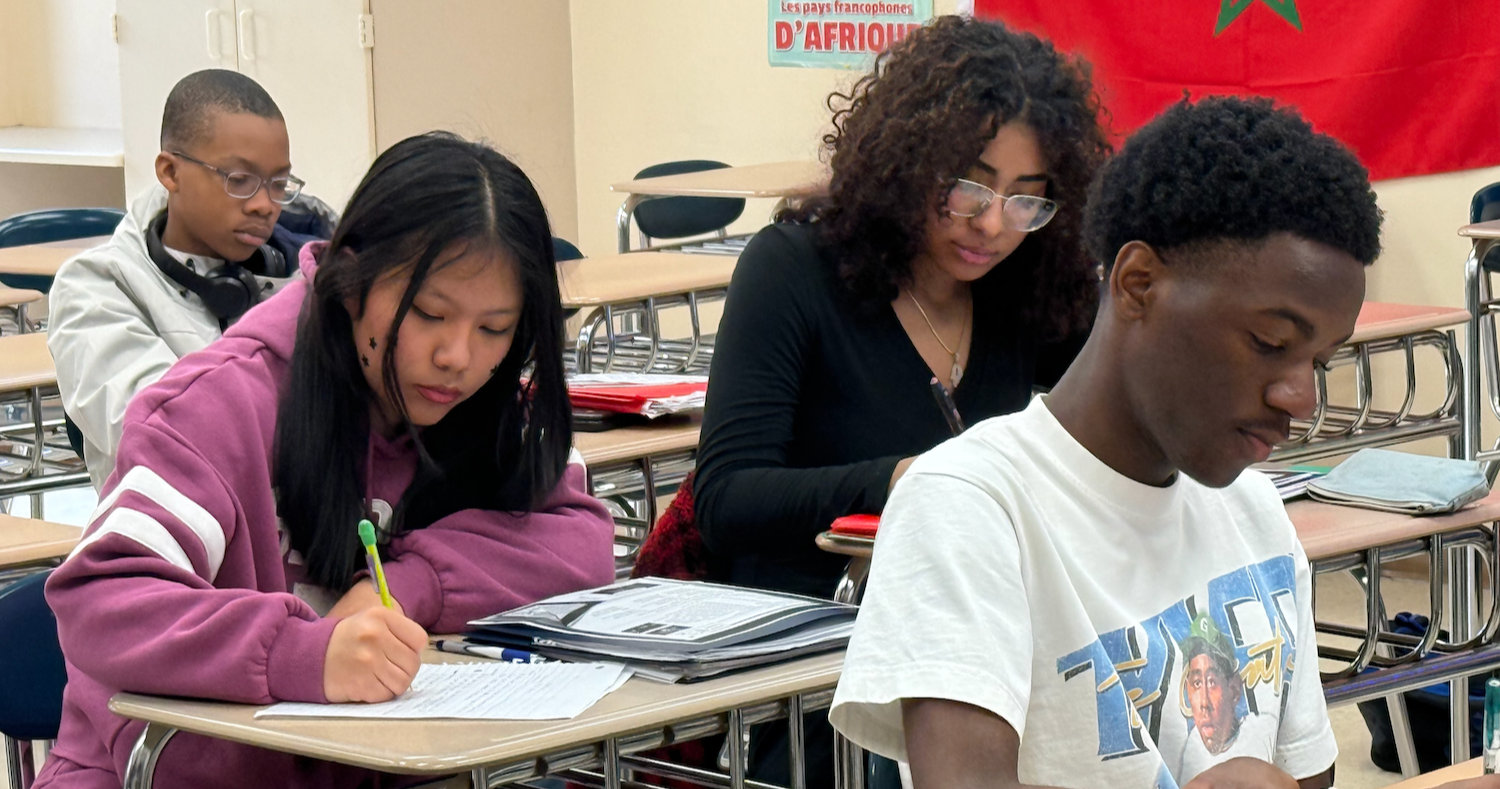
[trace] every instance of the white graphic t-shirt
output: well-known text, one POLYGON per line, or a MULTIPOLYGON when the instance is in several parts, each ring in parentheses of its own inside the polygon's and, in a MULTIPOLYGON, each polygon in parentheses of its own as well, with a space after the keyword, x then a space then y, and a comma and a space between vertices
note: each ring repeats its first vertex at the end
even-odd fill
POLYGON ((1319 681, 1308 563, 1277 493, 1262 474, 1248 473, 1219 491, 1180 475, 1168 488, 1143 485, 1115 472, 1074 440, 1037 398, 1021 413, 988 420, 918 459, 897 485, 882 517, 871 575, 831 714, 834 725, 859 745, 890 758, 906 760, 900 701, 907 698, 941 698, 975 705, 1002 717, 1020 733, 1019 778, 1025 784, 1119 789, 1174 789, 1214 764, 1240 755, 1267 759, 1299 780, 1329 769, 1338 754, 1319 681))

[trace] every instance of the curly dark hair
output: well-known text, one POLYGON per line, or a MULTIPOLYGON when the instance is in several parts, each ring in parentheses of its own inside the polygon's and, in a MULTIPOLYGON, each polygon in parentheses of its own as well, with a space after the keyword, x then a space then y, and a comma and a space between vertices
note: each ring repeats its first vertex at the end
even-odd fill
POLYGON ((1379 255, 1381 215, 1367 173, 1354 154, 1334 138, 1316 132, 1294 109, 1276 106, 1266 98, 1213 97, 1193 103, 1185 98, 1132 135, 1118 154, 1102 168, 1090 188, 1084 230, 1084 244, 1094 260, 1109 268, 1123 245, 1136 239, 1163 251, 1199 242, 1228 240, 1254 242, 1283 231, 1345 251, 1367 266, 1379 255))
POLYGON ((1097 278, 1078 241, 1087 183, 1110 149, 1099 123, 1100 107, 1087 64, 1059 53, 1049 42, 990 21, 946 15, 915 31, 877 56, 874 68, 845 93, 835 92, 828 97, 834 130, 823 137, 832 173, 829 196, 809 204, 798 216, 818 219, 821 240, 857 297, 872 302, 890 302, 911 279, 911 263, 921 250, 927 217, 938 207, 957 178, 965 177, 1002 124, 1024 121, 1036 133, 1049 173, 1047 196, 1061 205, 1050 225, 1029 236, 1006 261, 975 284, 1042 337, 1055 338, 1083 331, 1092 319, 1097 300, 1097 278))

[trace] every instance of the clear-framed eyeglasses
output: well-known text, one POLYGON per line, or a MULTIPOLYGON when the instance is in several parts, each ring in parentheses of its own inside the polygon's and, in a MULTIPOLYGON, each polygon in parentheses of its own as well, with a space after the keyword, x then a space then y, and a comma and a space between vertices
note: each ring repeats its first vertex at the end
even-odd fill
POLYGON ((274 202, 283 205, 293 202, 305 184, 302 180, 290 175, 264 179, 252 173, 226 171, 188 155, 177 151, 171 151, 172 154, 199 165, 212 171, 222 178, 226 194, 237 199, 250 199, 264 186, 270 199, 274 202))
POLYGON ((957 179, 947 195, 945 209, 950 216, 958 218, 971 218, 981 215, 996 201, 1001 201, 1001 216, 1004 227, 1013 231, 1030 232, 1042 228, 1054 217, 1058 209, 1058 202, 1046 198, 1032 195, 1001 195, 983 184, 963 179, 957 179))

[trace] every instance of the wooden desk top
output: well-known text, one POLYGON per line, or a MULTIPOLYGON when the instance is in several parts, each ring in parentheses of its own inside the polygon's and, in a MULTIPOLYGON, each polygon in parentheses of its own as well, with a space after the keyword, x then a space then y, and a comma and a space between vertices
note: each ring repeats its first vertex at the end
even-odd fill
POLYGON ((641 195, 752 198, 811 197, 826 192, 829 176, 827 168, 817 161, 792 161, 744 166, 628 181, 611 185, 613 191, 641 195))
POLYGON ((46 344, 47 334, 38 332, 0 337, 0 392, 12 392, 56 384, 56 373, 54 363, 46 344))
POLYGON ((693 449, 698 445, 701 421, 695 419, 690 422, 678 422, 657 426, 622 427, 600 432, 574 432, 574 445, 583 456, 585 464, 592 467, 598 464, 626 460, 635 460, 654 455, 693 449))
POLYGON ((42 293, 36 290, 11 288, 0 284, 0 307, 16 307, 37 302, 43 297, 42 293))
POLYGON ((0 513, 0 569, 14 567, 52 559, 60 559, 67 556, 81 538, 83 531, 81 527, 63 525, 35 519, 17 517, 0 513))
MULTIPOLYGON (((1310 562, 1345 555, 1371 547, 1395 544, 1406 540, 1459 530, 1500 519, 1500 491, 1495 491, 1485 498, 1454 513, 1421 517, 1322 503, 1305 499, 1289 502, 1287 511, 1310 562)), ((817 546, 826 552, 867 559, 873 554, 874 539, 823 532, 816 539, 817 546)))
POLYGON ((0 274, 43 276, 53 277, 65 261, 82 251, 103 244, 110 236, 97 236, 39 244, 0 248, 0 274))
POLYGON ((1500 219, 1467 225, 1459 229, 1458 234, 1463 237, 1478 239, 1500 239, 1500 219))
POLYGON ((1431 789, 1456 780, 1478 777, 1482 775, 1482 756, 1458 764, 1438 769, 1428 773, 1388 785, 1385 789, 1431 789))
POLYGON ((1421 517, 1315 502, 1306 499, 1290 502, 1287 510, 1309 559, 1314 561, 1358 551, 1371 546, 1388 545, 1410 539, 1457 530, 1500 519, 1500 490, 1454 513, 1421 517))
POLYGON ((1379 302, 1364 302, 1357 320, 1355 330, 1348 343, 1356 343, 1398 337, 1418 332, 1463 325, 1469 321, 1470 315, 1466 309, 1460 308, 1418 305, 1408 305, 1379 302))
MULTIPOLYGON (((109 703, 112 711, 125 717, 155 722, 226 740, 373 769, 406 774, 437 774, 464 772, 478 766, 504 764, 749 705, 833 687, 838 681, 844 654, 840 651, 698 683, 672 686, 635 677, 573 721, 528 721, 301 719, 282 718, 254 720, 255 706, 119 694, 109 703)), ((426 662, 439 662, 443 656, 429 649, 423 654, 426 662)))
POLYGON ((703 255, 663 252, 640 252, 567 261, 558 264, 563 306, 572 309, 641 301, 649 297, 660 297, 728 287, 738 256, 703 255))

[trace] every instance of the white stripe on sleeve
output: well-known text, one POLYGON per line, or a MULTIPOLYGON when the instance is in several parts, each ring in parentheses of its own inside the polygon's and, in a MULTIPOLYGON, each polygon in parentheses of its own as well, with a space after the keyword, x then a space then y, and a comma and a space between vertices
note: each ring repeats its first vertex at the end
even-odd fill
MULTIPOLYGON (((99 505, 89 519, 91 523, 116 503, 120 496, 127 491, 134 491, 157 504, 186 526, 199 538, 207 558, 209 583, 213 582, 222 564, 226 548, 226 540, 223 528, 206 509, 183 494, 150 468, 138 465, 131 468, 99 505)), ((148 547, 152 547, 149 543, 137 540, 148 547)), ((192 572, 190 564, 187 569, 192 572)))
POLYGON ((109 534, 118 534, 138 543, 168 562, 190 573, 195 573, 191 561, 181 546, 164 525, 144 513, 123 507, 113 510, 96 531, 79 543, 69 555, 69 561, 94 542, 109 534))

